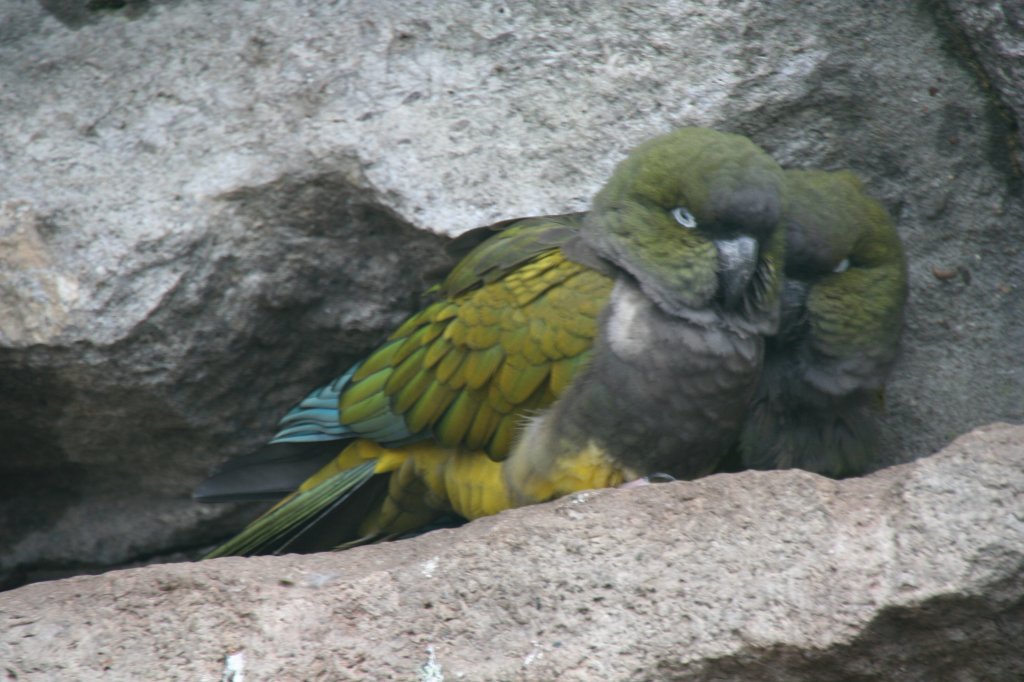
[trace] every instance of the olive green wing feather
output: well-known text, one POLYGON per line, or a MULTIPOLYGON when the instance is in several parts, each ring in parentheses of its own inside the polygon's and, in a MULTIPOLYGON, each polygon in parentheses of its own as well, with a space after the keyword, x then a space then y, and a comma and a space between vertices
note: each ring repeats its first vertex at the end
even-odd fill
POLYGON ((540 217, 511 219, 469 230, 454 238, 445 249, 454 262, 443 277, 440 285, 433 288, 443 295, 450 298, 479 287, 503 276, 538 255, 552 249, 561 247, 574 238, 582 224, 585 212, 540 217))
POLYGON ((458 264, 438 289, 443 298, 407 320, 385 343, 359 366, 340 395, 340 423, 354 434, 371 438, 381 429, 400 421, 403 430, 415 437, 433 437, 443 446, 482 450, 495 459, 505 458, 523 417, 552 403, 586 362, 597 330, 597 318, 610 292, 611 282, 606 276, 566 258, 559 247, 575 235, 575 217, 530 220, 511 225, 478 245, 458 264))

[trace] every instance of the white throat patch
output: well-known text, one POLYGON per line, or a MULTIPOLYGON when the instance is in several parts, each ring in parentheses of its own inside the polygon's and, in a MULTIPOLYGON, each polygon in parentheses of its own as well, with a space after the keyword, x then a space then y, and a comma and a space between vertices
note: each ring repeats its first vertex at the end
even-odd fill
POLYGON ((638 288, 626 283, 620 279, 615 283, 610 300, 610 314, 607 319, 607 339, 610 347, 614 353, 624 359, 634 359, 648 352, 653 342, 650 324, 650 316, 653 304, 638 288))

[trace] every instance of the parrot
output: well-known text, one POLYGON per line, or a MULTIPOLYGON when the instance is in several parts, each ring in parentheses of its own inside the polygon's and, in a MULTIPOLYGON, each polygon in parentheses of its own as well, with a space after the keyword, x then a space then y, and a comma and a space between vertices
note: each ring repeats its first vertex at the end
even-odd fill
POLYGON ((399 326, 381 346, 336 379, 310 393, 282 418, 276 435, 264 449, 226 462, 195 490, 195 499, 206 502, 285 497, 207 557, 332 550, 398 537, 454 514, 467 520, 589 489, 621 485, 653 474, 688 480, 713 472, 733 449, 760 376, 766 336, 775 334, 779 326, 785 239, 781 224, 785 176, 779 164, 745 136, 689 126, 643 142, 623 159, 583 213, 514 220, 465 232, 453 244, 466 253, 431 291, 434 300, 399 326))
POLYGON ((906 259, 899 234, 884 207, 865 193, 861 181, 850 171, 786 170, 782 228, 787 236, 779 331, 766 339, 763 372, 736 449, 722 470, 799 468, 835 478, 864 473, 878 444, 879 433, 875 417, 883 405, 884 384, 897 358, 908 291, 906 259))

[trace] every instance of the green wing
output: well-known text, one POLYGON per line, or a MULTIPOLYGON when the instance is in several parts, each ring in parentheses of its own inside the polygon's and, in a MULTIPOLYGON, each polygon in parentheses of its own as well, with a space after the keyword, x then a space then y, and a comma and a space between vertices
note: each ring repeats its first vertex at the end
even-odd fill
POLYGON ((394 428, 397 420, 405 432, 422 437, 431 436, 444 446, 484 451, 495 460, 506 457, 523 418, 550 405, 587 361, 597 330, 597 319, 608 298, 612 282, 605 275, 567 259, 559 247, 573 238, 580 219, 579 215, 524 220, 498 227, 498 232, 481 242, 456 266, 436 291, 443 297, 406 321, 381 348, 363 360, 340 395, 340 422, 354 434, 367 436, 394 428))

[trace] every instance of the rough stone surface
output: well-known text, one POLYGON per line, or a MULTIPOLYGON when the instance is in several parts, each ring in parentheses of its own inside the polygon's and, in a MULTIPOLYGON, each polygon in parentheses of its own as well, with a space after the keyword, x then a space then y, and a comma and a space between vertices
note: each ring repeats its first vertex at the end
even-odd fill
POLYGON ((637 142, 681 124, 710 125, 750 135, 789 167, 854 168, 894 214, 909 248, 912 282, 905 355, 890 386, 882 465, 928 454, 977 424, 1024 419, 1024 256, 1020 230, 1024 215, 1004 94, 1023 91, 1010 49, 984 52, 1005 77, 996 92, 959 45, 976 34, 934 3, 732 2, 551 3, 246 1, 98 2, 6 0, 0 19, 0 480, 0 584, 188 551, 221 536, 253 510, 198 507, 188 495, 213 464, 265 441, 287 405, 364 353, 419 302, 419 274, 440 262, 442 236, 499 218, 583 208, 614 165, 637 142))
POLYGON ((988 84, 1008 108, 1015 123, 1019 141, 1016 156, 1018 168, 1024 161, 1021 151, 1024 144, 1024 90, 1021 86, 1024 81, 1024 4, 1017 2, 996 2, 989 0, 944 0, 955 24, 962 32, 960 49, 974 56, 988 84))
POLYGON ((1024 428, 996 424, 963 437, 938 455, 840 483, 802 472, 743 473, 629 490, 593 491, 403 541, 332 554, 238 559, 156 566, 26 586, 0 595, 0 669, 19 681, 63 679, 233 679, 231 669, 257 680, 718 680, 770 682, 1018 680, 1024 673, 1024 428))

